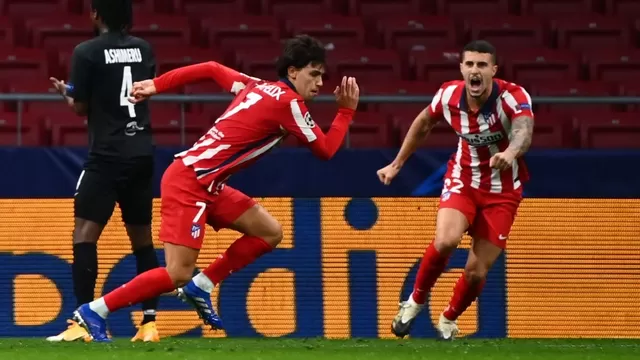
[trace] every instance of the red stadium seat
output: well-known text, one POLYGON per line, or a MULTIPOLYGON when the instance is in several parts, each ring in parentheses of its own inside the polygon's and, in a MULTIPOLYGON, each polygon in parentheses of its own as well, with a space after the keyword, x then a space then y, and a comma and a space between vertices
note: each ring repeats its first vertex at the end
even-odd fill
POLYGON ((35 146, 40 145, 39 127, 31 121, 25 121, 24 117, 19 127, 18 118, 17 113, 12 113, 0 112, 0 146, 18 146, 18 133, 21 137, 20 144, 23 146, 35 146))
POLYGON ((94 33, 91 25, 86 16, 50 16, 27 19, 26 26, 31 42, 34 47, 39 47, 61 49, 70 52, 74 49, 77 44, 94 37, 94 33))
POLYGON ((281 53, 281 46, 277 43, 264 46, 238 48, 236 52, 237 66, 241 71, 250 76, 256 77, 261 79, 273 81, 278 80, 275 67, 276 62, 281 53))
POLYGON ((246 8, 246 1, 244 0, 173 0, 174 9, 179 13, 182 13, 202 17, 220 14, 242 14, 246 8))
POLYGON ((583 17, 561 18, 552 22, 552 27, 557 33, 558 47, 577 50, 610 48, 612 47, 625 48, 630 45, 630 32, 627 25, 622 23, 619 19, 600 16, 581 16, 583 17))
POLYGON ((210 46, 226 49, 233 49, 237 47, 244 47, 279 41, 279 26, 276 18, 265 16, 241 15, 243 16, 221 16, 213 18, 208 18, 202 21, 203 28, 208 32, 209 42, 210 46))
POLYGON ((86 147, 88 144, 88 137, 87 118, 78 116, 69 111, 66 113, 58 113, 46 115, 46 122, 51 131, 51 142, 53 146, 79 146, 86 147))
POLYGON ((630 49, 626 51, 606 51, 594 52, 588 55, 587 54, 589 66, 590 79, 614 82, 621 82, 640 81, 640 50, 636 49, 630 49))
POLYGON ((323 44, 346 45, 362 46, 364 43, 364 25, 360 17, 350 17, 338 15, 322 15, 324 16, 304 17, 297 17, 286 21, 288 31, 295 35, 298 34, 307 34, 320 40, 323 44))
POLYGON ((552 81, 577 80, 579 77, 579 70, 580 58, 577 54, 570 51, 558 50, 544 48, 534 49, 522 49, 517 52, 510 53, 505 62, 507 78, 525 85, 536 82, 545 81, 552 81))
MULTIPOLYGON (((229 94, 227 91, 222 89, 218 84, 213 81, 204 81, 204 82, 192 84, 185 86, 184 91, 185 94, 196 95, 210 95, 229 94)), ((205 103, 199 102, 192 102, 190 103, 186 103, 185 107, 187 111, 195 113, 204 113, 205 103)), ((218 105, 223 108, 215 112, 216 118, 221 112, 225 110, 228 105, 229 104, 218 105)), ((212 115, 208 115, 211 117, 212 115)))
POLYGON ((545 109, 535 112, 535 134, 532 143, 532 148, 573 148, 578 146, 577 135, 574 130, 573 118, 569 113, 561 111, 549 111, 545 109))
MULTIPOLYGON (((132 0, 133 8, 135 13, 151 13, 155 12, 160 9, 156 5, 156 0, 132 0)), ((83 0, 83 13, 88 13, 91 9, 91 0, 83 0)), ((157 4, 162 4, 164 1, 158 1, 157 4)), ((137 21, 138 16, 133 16, 137 21)), ((75 0, 66 0, 72 2, 75 0)))
MULTIPOLYGON (((628 83, 622 84, 621 88, 621 92, 623 96, 631 96, 640 97, 640 83, 636 82, 630 82, 628 83)), ((628 111, 640 111, 640 104, 631 104, 627 107, 628 111)))
POLYGON ((541 47, 545 46, 545 34, 543 30, 544 25, 539 18, 522 16, 511 16, 500 15, 496 16, 486 16, 474 17, 467 21, 465 25, 469 28, 472 40, 485 40, 491 42, 497 49, 498 54, 504 54, 514 48, 531 47, 541 47))
MULTIPOLYGON (((618 95, 619 89, 615 84, 605 82, 589 81, 578 81, 574 82, 562 81, 560 82, 544 82, 532 85, 531 90, 532 94, 539 96, 560 96, 565 97, 578 96, 614 96, 618 95)), ((596 110, 600 109, 605 110, 614 110, 610 105, 596 104, 538 104, 538 110, 549 110, 556 109, 561 111, 566 110, 577 109, 581 110, 588 109, 596 110)))
MULTIPOLYGON (((20 79, 20 81, 14 81, 7 84, 2 88, 0 88, 0 92, 5 92, 11 94, 19 93, 24 94, 59 94, 47 77, 40 76, 28 77, 20 79)), ((39 107, 50 108, 54 103, 49 102, 41 103, 28 101, 23 103, 22 111, 29 112, 39 107)), ((18 111, 18 107, 17 102, 11 101, 6 101, 4 110, 14 112, 18 111)), ((60 101, 57 105, 64 108, 66 111, 70 111, 60 97, 60 101)))
POLYGON ((383 114, 367 112, 357 114, 349 129, 348 140, 348 144, 345 140, 345 145, 347 144, 352 148, 372 148, 389 147, 393 146, 393 135, 390 130, 390 125, 387 117, 383 114))
POLYGON ((466 15, 483 15, 487 14, 498 15, 500 14, 505 15, 509 13, 509 0, 436 0, 438 14, 459 15, 463 14, 466 15))
MULTIPOLYGON (((289 18, 303 14, 323 15, 332 13, 332 0, 261 0, 262 10, 262 14, 271 14, 280 17, 285 17, 289 18)), ((310 20, 314 18, 306 17, 310 20)))
POLYGON ((403 14, 401 15, 386 16, 379 19, 377 24, 378 30, 384 37, 384 46, 389 49, 393 48, 404 52, 414 49, 420 50, 429 49, 433 47, 453 46, 456 42, 456 29, 454 21, 448 17, 403 14))
POLYGON ((606 13, 610 15, 615 15, 621 17, 640 18, 640 3, 636 0, 605 0, 606 13))
MULTIPOLYGON (((398 127, 400 123, 411 123, 422 110, 430 104, 412 103, 380 103, 377 107, 377 111, 383 114, 391 120, 392 124, 396 127, 398 127)), ((437 88, 431 93, 435 94, 437 88)))
POLYGON ((157 73, 160 75, 176 68, 199 63, 211 61, 221 62, 223 60, 223 56, 214 50, 183 46, 177 45, 179 46, 163 47, 157 47, 155 51, 157 66, 157 73))
MULTIPOLYGON (((455 149, 457 146, 459 138, 455 132, 448 123, 444 121, 440 121, 432 130, 428 138, 419 146, 422 148, 448 148, 455 149)), ((400 138, 399 140, 401 143, 406 136, 412 123, 413 119, 409 121, 403 121, 398 123, 400 131, 400 138)), ((417 115, 417 113, 413 116, 417 115)))
POLYGON ((522 14, 552 16, 556 17, 564 14, 568 15, 590 13, 595 10, 594 3, 598 0, 520 0, 521 4, 520 8, 522 14))
POLYGON ((412 51, 410 54, 410 63, 415 69, 418 80, 424 80, 433 83, 441 83, 462 78, 460 71, 460 49, 453 47, 438 50, 434 49, 425 51, 412 51))
POLYGON ((392 79, 399 79, 401 75, 401 63, 400 58, 396 52, 392 51, 368 48, 351 48, 347 49, 337 49, 332 51, 327 54, 327 58, 329 69, 329 76, 335 80, 344 76, 354 76, 360 79, 370 78, 374 78, 380 81, 384 81, 392 79))
POLYGON ((4 13, 11 16, 22 15, 46 15, 50 16, 54 14, 65 13, 69 12, 71 9, 72 0, 0 0, 0 13, 4 13))
POLYGON ((38 49, 20 48, 0 48, 0 78, 9 79, 14 79, 18 81, 25 78, 31 78, 41 76, 48 78, 49 74, 48 60, 46 52, 38 49))
POLYGON ((631 113, 610 113, 609 116, 595 116, 579 119, 580 133, 581 144, 582 148, 616 148, 621 149, 640 148, 640 123, 637 118, 637 114, 631 113))
POLYGON ((380 18, 388 16, 392 14, 415 14, 420 12, 420 0, 349 0, 349 15, 362 15, 365 17, 376 17, 380 18))
POLYGON ((437 83, 428 84, 422 81, 406 81, 402 80, 381 82, 373 80, 366 80, 362 82, 359 82, 359 86, 361 94, 374 95, 433 95, 438 89, 441 84, 437 83))
POLYGON ((155 143, 159 146, 188 146, 194 143, 208 131, 212 124, 211 117, 206 114, 185 114, 184 135, 184 143, 181 128, 181 120, 180 113, 175 113, 163 112, 161 113, 156 113, 151 117, 153 134, 155 143))
POLYGON ((140 15, 136 16, 131 33, 144 39, 154 46, 181 45, 192 45, 191 41, 192 25, 188 18, 183 16, 171 15, 144 14, 144 16, 140 15))
POLYGON ((9 17, 0 16, 0 47, 12 47, 15 42, 14 26, 12 19, 9 17))
POLYGON ((199 109, 201 114, 204 114, 210 117, 212 121, 218 118, 223 115, 229 106, 230 100, 229 103, 219 102, 203 103, 199 109))

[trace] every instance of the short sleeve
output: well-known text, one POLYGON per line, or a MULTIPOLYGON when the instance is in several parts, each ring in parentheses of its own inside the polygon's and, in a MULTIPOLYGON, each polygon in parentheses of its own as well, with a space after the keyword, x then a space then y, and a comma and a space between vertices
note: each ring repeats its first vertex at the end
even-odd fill
POLYGON ((434 96, 430 104, 427 109, 427 112, 430 118, 434 120, 439 120, 443 118, 443 106, 442 102, 443 88, 441 87, 434 96))
POLYGON ((69 87, 67 93, 74 101, 79 102, 87 103, 90 97, 91 69, 91 63, 86 53, 81 46, 77 46, 73 51, 71 63, 70 78, 68 82, 69 87))
POLYGON ((534 116, 532 108, 532 101, 530 96, 523 87, 515 85, 515 86, 509 88, 503 92, 502 97, 504 101, 502 103, 503 109, 508 118, 511 120, 521 116, 525 116, 533 118, 534 116))

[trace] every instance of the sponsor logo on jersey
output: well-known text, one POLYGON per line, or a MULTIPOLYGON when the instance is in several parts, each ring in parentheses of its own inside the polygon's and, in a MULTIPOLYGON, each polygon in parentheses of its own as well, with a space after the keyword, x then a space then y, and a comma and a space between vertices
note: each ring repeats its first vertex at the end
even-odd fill
POLYGON ((125 135, 128 136, 135 136, 138 131, 140 131, 144 130, 144 127, 140 126, 136 121, 132 121, 128 123, 127 124, 125 130, 125 135))
POLYGON ((504 139, 503 133, 499 132, 483 132, 485 133, 473 134, 459 134, 460 137, 467 141, 470 145, 477 146, 481 146, 493 144, 498 142, 504 139))

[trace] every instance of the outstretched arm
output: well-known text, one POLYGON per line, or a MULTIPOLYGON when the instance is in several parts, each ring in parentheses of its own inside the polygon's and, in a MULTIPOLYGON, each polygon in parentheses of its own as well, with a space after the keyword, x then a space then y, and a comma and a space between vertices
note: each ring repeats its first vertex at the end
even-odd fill
POLYGON ((153 79, 156 93, 160 93, 192 83, 207 80, 213 80, 221 86, 225 90, 236 94, 243 89, 248 82, 260 79, 250 77, 223 65, 213 61, 208 62, 191 65, 175 69, 153 79))
POLYGON ((401 168, 408 159, 416 150, 419 146, 426 138, 430 133, 434 126, 439 122, 439 118, 432 115, 429 109, 427 108, 420 112, 413 122, 404 140, 400 150, 392 164, 393 167, 401 168))

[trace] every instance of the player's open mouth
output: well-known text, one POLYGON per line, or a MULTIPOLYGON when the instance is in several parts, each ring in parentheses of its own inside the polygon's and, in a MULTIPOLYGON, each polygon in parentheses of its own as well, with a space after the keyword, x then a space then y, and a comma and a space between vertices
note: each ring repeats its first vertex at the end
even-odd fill
POLYGON ((480 88, 482 84, 482 83, 481 79, 471 79, 470 82, 470 88, 476 90, 480 88))

